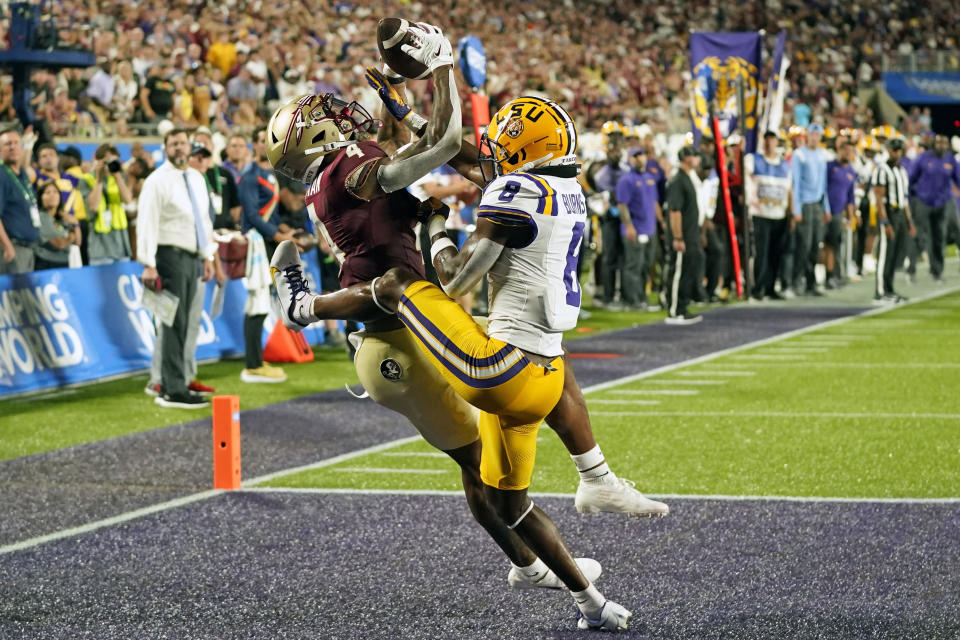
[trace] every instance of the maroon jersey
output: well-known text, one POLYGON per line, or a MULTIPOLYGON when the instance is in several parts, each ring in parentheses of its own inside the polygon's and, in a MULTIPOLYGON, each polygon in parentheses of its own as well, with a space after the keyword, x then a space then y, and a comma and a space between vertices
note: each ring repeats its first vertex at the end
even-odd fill
POLYGON ((339 276, 340 284, 345 287, 360 282, 371 281, 393 267, 405 267, 424 277, 423 259, 416 247, 414 229, 419 201, 404 189, 367 201, 355 197, 348 187, 348 179, 353 185, 366 172, 376 170, 376 159, 387 156, 375 141, 364 141, 345 148, 314 182, 306 193, 305 201, 309 213, 319 222, 318 229, 325 236, 341 265, 339 276))

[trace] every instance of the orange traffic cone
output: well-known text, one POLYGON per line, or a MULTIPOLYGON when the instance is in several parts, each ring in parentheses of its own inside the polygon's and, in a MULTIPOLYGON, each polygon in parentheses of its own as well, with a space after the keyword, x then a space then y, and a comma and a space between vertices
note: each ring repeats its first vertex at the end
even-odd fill
POLYGON ((314 353, 302 333, 295 332, 288 329, 283 325, 282 321, 278 320, 263 349, 263 360, 272 363, 297 363, 314 361, 314 353))

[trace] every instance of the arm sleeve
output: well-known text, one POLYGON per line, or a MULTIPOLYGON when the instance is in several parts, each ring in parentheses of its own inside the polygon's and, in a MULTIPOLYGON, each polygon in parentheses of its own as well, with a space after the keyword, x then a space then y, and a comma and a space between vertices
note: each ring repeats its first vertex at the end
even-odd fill
POLYGON ((148 179, 144 183, 138 201, 137 232, 137 261, 148 267, 156 267, 156 261, 157 239, 159 227, 159 213, 160 203, 158 199, 160 193, 156 185, 157 181, 148 179))
POLYGON ((266 221, 259 215, 259 185, 254 175, 250 173, 243 177, 238 186, 238 196, 242 210, 242 219, 244 232, 253 226, 265 238, 272 239, 277 232, 277 226, 266 221))
POLYGON ((452 68, 448 73, 452 108, 450 117, 436 143, 424 150, 414 155, 387 163, 379 163, 377 170, 377 179, 384 192, 390 193, 406 187, 422 176, 450 161, 460 151, 461 141, 461 112, 459 96, 452 68))

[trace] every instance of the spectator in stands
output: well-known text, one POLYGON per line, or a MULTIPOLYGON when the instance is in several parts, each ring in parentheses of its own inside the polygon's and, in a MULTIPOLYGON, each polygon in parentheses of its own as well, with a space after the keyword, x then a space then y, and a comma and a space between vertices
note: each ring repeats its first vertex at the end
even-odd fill
POLYGON ((170 79, 170 68, 167 60, 161 59, 158 63, 150 67, 147 79, 140 92, 140 104, 147 122, 155 123, 170 116, 173 108, 174 85, 170 79))
POLYGON ((212 136, 208 128, 200 127, 194 132, 193 143, 201 145, 209 151, 212 156, 205 174, 209 188, 212 206, 215 212, 214 229, 241 229, 241 215, 242 211, 239 200, 236 183, 231 174, 213 161, 214 146, 212 136))
MULTIPOLYGON (((278 244, 283 240, 294 240, 294 230, 281 221, 278 208, 279 192, 278 182, 266 154, 266 128, 260 128, 254 133, 253 160, 244 171, 239 184, 238 193, 242 209, 242 224, 244 232, 248 234, 248 270, 257 268, 257 261, 250 258, 249 252, 254 250, 257 238, 261 238, 265 249, 264 259, 268 265, 278 244)), ((244 323, 245 347, 245 366, 240 378, 245 382, 283 382, 287 378, 281 368, 271 366, 263 361, 262 332, 263 324, 269 309, 269 296, 266 306, 259 302, 261 289, 265 283, 256 282, 248 272, 247 283, 249 290, 244 323)))
POLYGON ((202 174, 188 166, 190 144, 186 130, 173 129, 165 135, 164 146, 167 161, 146 178, 139 200, 138 250, 137 259, 145 266, 141 278, 146 289, 168 291, 180 300, 171 325, 159 324, 158 329, 162 334, 161 365, 161 391, 155 402, 163 407, 201 408, 209 405, 205 399, 188 389, 187 373, 184 368, 184 353, 189 325, 190 302, 194 299, 198 285, 197 273, 202 270, 202 281, 209 281, 214 275, 214 257, 216 246, 212 239, 212 227, 209 216, 209 199, 205 198, 206 187, 202 174))
POLYGON ((89 81, 84 92, 91 100, 90 107, 101 122, 109 119, 110 111, 116 89, 116 80, 114 76, 115 66, 115 61, 107 58, 100 58, 97 69, 89 81))
POLYGON ((34 248, 39 242, 40 215, 35 193, 30 183, 30 177, 24 166, 25 152, 20 134, 16 129, 11 128, 0 133, 0 161, 2 165, 0 172, 0 222, 4 231, 0 236, 0 247, 2 251, 0 262, 0 275, 26 273, 34 269, 34 248))
POLYGON ((246 140, 243 136, 236 134, 229 137, 225 151, 226 158, 221 166, 231 174, 236 182, 239 182, 241 176, 248 166, 250 153, 246 140))
POLYGON ((86 201, 89 218, 94 222, 89 230, 88 247, 89 265, 101 265, 131 260, 131 248, 128 217, 135 217, 136 213, 132 194, 128 186, 119 161, 119 151, 110 144, 102 144, 95 150, 91 190, 86 201))
POLYGON ((53 268, 64 268, 69 266, 70 246, 80 246, 80 236, 79 227, 73 219, 65 215, 63 194, 53 180, 38 183, 36 190, 40 210, 39 244, 34 248, 35 256, 35 270, 43 270, 53 268))

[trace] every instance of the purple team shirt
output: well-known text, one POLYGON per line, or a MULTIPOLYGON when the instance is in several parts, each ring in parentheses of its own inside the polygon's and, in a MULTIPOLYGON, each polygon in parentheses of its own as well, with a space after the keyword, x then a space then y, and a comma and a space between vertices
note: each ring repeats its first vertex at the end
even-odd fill
POLYGON ((627 204, 633 224, 638 234, 650 236, 655 235, 656 225, 656 206, 658 199, 657 180, 656 176, 646 171, 639 171, 632 169, 621 176, 616 186, 616 202, 627 204))

